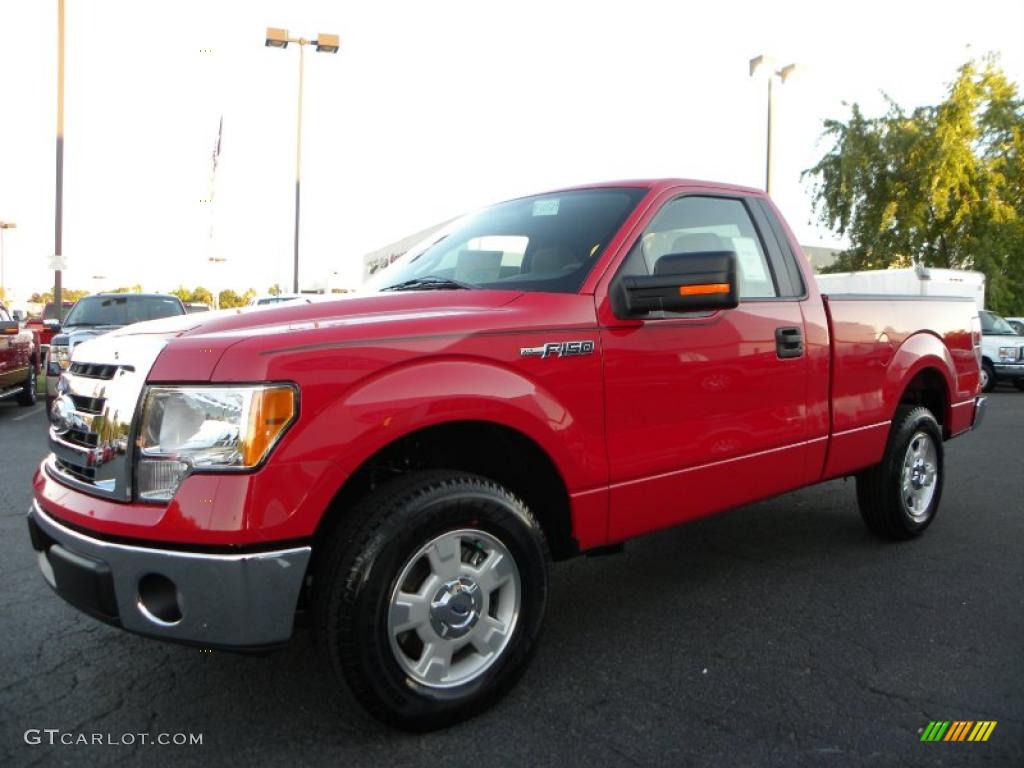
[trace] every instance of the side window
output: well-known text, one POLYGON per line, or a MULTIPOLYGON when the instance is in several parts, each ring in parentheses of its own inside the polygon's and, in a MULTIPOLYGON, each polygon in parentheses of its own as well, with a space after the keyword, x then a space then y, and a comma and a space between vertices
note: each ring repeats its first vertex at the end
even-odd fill
POLYGON ((728 250, 734 251, 737 256, 740 299, 773 298, 779 295, 763 246, 746 207, 740 200, 728 198, 689 196, 670 201, 659 211, 632 248, 625 261, 621 275, 648 275, 654 273, 655 264, 663 255, 728 250))

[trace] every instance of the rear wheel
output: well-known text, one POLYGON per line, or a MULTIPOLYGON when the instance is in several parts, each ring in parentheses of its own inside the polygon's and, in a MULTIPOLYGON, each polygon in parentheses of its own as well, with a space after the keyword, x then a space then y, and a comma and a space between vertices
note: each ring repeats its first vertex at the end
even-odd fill
POLYGON ((415 731, 442 727, 477 714, 495 702, 518 680, 530 658, 541 628, 547 597, 549 555, 541 529, 524 504, 507 490, 484 478, 456 471, 413 472, 379 488, 359 503, 329 536, 314 575, 314 613, 317 636, 335 672, 345 679, 355 696, 373 715, 392 725, 415 731))
POLYGON ((936 419, 927 408, 907 406, 899 408, 893 421, 882 463, 857 475, 857 498, 862 517, 868 528, 878 536, 891 539, 909 539, 920 535, 933 520, 940 502, 944 477, 942 434, 936 419))
POLYGON ((18 396, 17 402, 22 406, 27 407, 35 405, 37 401, 37 369, 34 362, 30 364, 28 376, 25 381, 23 387, 18 396))
POLYGON ((991 363, 986 360, 982 364, 980 375, 980 384, 983 392, 990 392, 994 389, 996 382, 995 372, 991 363))

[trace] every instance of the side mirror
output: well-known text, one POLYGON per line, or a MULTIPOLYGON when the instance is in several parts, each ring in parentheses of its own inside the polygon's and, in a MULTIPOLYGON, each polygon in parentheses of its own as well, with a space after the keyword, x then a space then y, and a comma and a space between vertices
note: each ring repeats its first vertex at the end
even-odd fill
POLYGON ((12 319, 20 324, 24 324, 26 320, 26 314, 24 310, 20 309, 14 309, 11 313, 12 319))
POLYGON ((624 317, 636 317, 659 311, 676 312, 704 312, 738 307, 739 293, 737 275, 737 257, 734 251, 710 251, 692 253, 663 255, 655 264, 654 274, 649 276, 627 276, 619 278, 612 292, 613 307, 617 315, 624 317))

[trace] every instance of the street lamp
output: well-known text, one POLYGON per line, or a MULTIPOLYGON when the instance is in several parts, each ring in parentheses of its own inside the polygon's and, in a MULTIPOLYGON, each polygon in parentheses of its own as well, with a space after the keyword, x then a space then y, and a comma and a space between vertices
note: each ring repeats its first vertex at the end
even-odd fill
POLYGON ((298 43, 300 52, 299 65, 296 154, 295 189, 294 256, 293 275, 293 292, 299 294, 299 253, 300 207, 301 149, 304 58, 304 48, 309 44, 315 45, 318 52, 337 53, 340 43, 339 35, 321 33, 316 40, 289 37, 288 30, 268 27, 266 32, 265 47, 286 49, 289 43, 298 43))
POLYGON ((768 88, 767 111, 766 171, 766 177, 765 188, 767 193, 771 195, 772 163, 772 139, 773 117, 772 101, 773 81, 777 76, 783 84, 792 75, 796 68, 796 64, 790 64, 778 69, 774 59, 763 54, 750 60, 750 77, 767 75, 768 88))
POLYGON ((4 275, 5 263, 4 236, 6 230, 16 228, 15 222, 6 222, 0 221, 0 298, 6 299, 6 292, 4 275))

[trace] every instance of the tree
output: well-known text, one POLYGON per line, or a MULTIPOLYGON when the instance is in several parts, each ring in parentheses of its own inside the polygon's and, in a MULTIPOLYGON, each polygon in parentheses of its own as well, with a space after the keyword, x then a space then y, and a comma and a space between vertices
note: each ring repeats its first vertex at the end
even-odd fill
POLYGON ((833 144, 817 164, 802 175, 813 179, 812 196, 820 222, 851 241, 851 247, 829 270, 834 271, 896 267, 918 263, 928 266, 983 271, 987 280, 987 305, 996 311, 1010 314, 1024 309, 1024 99, 991 57, 980 64, 972 61, 961 66, 942 104, 907 111, 888 98, 888 111, 881 117, 866 117, 856 103, 851 106, 849 120, 825 120, 823 136, 833 144))
POLYGON ((246 301, 234 291, 230 289, 223 289, 218 296, 218 306, 221 309, 245 306, 246 301))
POLYGON ((257 294, 254 288, 249 288, 241 297, 243 304, 247 304, 253 299, 257 296, 257 294))
POLYGON ((268 288, 268 294, 272 296, 277 296, 283 293, 283 290, 279 284, 276 283, 268 288))
POLYGON ((169 293, 177 297, 184 303, 192 302, 205 304, 212 307, 214 303, 214 298, 212 292, 205 287, 199 286, 191 290, 183 286, 180 286, 169 293))
POLYGON ((139 284, 135 284, 131 286, 124 286, 116 288, 106 292, 111 293, 117 293, 121 294, 126 293, 142 293, 142 286, 139 284))
MULTIPOLYGON (((62 288, 62 301, 77 301, 83 297, 89 295, 89 291, 85 290, 81 290, 62 288)), ((52 302, 54 298, 52 291, 41 293, 32 293, 29 300, 30 303, 39 303, 44 304, 52 302)))

